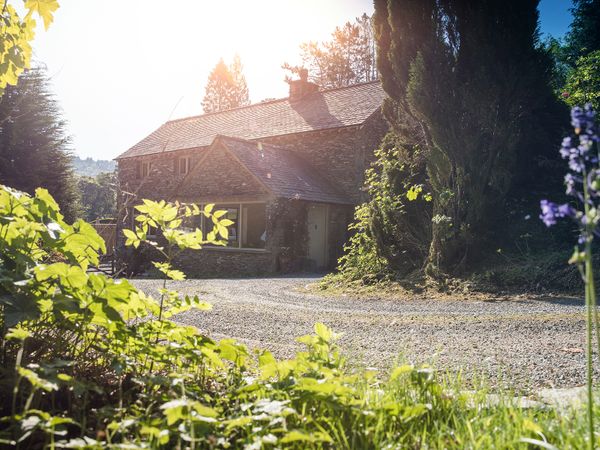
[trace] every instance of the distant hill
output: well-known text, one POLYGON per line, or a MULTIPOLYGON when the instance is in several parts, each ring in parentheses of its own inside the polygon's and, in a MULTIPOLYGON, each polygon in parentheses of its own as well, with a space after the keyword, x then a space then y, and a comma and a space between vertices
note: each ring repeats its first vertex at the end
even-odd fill
POLYGON ((89 176, 94 177, 99 174, 103 172, 113 172, 116 167, 115 161, 107 160, 95 160, 91 158, 81 159, 83 158, 75 157, 73 159, 73 167, 76 174, 82 176, 89 176))

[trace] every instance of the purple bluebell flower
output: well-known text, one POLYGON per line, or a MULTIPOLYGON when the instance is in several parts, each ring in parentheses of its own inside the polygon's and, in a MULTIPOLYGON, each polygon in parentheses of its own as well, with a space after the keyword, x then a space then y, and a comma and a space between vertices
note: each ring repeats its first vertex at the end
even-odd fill
POLYGON ((561 218, 568 217, 575 217, 576 211, 574 208, 569 205, 570 204, 564 203, 566 204, 558 205, 557 210, 557 216, 561 218))
POLYGON ((584 133, 590 135, 595 135, 595 113, 592 108, 591 104, 587 103, 583 108, 577 106, 572 108, 571 115, 571 123, 575 130, 578 135, 584 133))
POLYGON ((572 152, 573 147, 573 141, 571 137, 565 137, 562 142, 562 147, 561 145, 560 153, 563 159, 565 159, 569 158, 572 152))
POLYGON ((540 204, 541 210, 540 219, 549 227, 556 224, 558 218, 571 217, 575 217, 577 211, 568 204, 563 204, 559 205, 553 202, 546 200, 541 200, 540 204))
POLYGON ((549 227, 557 223, 556 218, 555 209, 556 211, 556 204, 547 200, 541 200, 540 205, 541 211, 540 218, 548 228, 549 227))
MULTIPOLYGON (((574 107, 571 112, 571 121, 577 135, 577 139, 573 136, 564 138, 561 145, 560 152, 562 158, 567 159, 570 170, 565 176, 566 193, 582 202, 586 202, 591 208, 600 208, 600 170, 598 166, 599 160, 597 152, 593 151, 594 142, 600 142, 598 135, 599 130, 595 120, 595 113, 589 104, 584 107, 574 107), (588 193, 584 198, 584 192, 588 193), (586 178, 582 177, 585 172, 586 178)), ((556 224, 559 219, 567 217, 573 218, 578 224, 581 231, 579 241, 580 245, 590 241, 595 236, 600 236, 600 230, 582 211, 578 211, 569 204, 559 204, 543 199, 540 203, 541 211, 540 218, 548 227, 556 224)))
POLYGON ((577 192, 575 188, 577 182, 577 178, 572 174, 571 173, 567 173, 564 178, 565 184, 567 188, 565 192, 569 195, 576 195, 577 192))
POLYGON ((583 134, 579 136, 580 145, 576 148, 579 150, 579 155, 583 155, 587 154, 592 147, 593 143, 593 142, 590 136, 586 134, 583 134))
POLYGON ((585 163, 583 159, 578 157, 573 157, 569 159, 569 168, 574 171, 578 173, 582 173, 585 167, 585 163))

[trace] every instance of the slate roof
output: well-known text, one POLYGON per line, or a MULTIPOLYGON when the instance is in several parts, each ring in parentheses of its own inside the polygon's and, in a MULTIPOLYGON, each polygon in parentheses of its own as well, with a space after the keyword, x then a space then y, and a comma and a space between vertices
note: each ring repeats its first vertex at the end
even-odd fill
POLYGON ((361 124, 382 105, 385 95, 380 82, 376 81, 341 88, 326 90, 309 94, 299 100, 291 102, 288 98, 265 102, 215 113, 211 113, 167 122, 141 141, 119 156, 116 159, 208 146, 218 134, 247 139, 258 139, 267 137, 343 127, 361 124))
POLYGON ((345 204, 354 204, 334 187, 308 163, 300 157, 284 148, 272 145, 260 143, 224 136, 217 136, 214 145, 221 143, 261 182, 277 197, 328 203, 345 204))

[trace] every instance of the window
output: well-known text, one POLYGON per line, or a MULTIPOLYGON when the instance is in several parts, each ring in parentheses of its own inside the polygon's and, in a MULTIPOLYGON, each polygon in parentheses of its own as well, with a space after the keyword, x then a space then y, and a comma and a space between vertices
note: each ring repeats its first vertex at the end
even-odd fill
POLYGON ((142 178, 148 177, 150 174, 152 170, 152 162, 142 162, 142 167, 141 171, 142 175, 142 178))
POLYGON ((190 157, 180 157, 175 159, 175 166, 176 173, 181 174, 186 174, 189 172, 190 168, 190 164, 191 160, 190 157))
MULTIPOLYGON (((216 204, 213 211, 224 210, 228 212, 220 219, 228 219, 234 222, 228 228, 228 235, 227 246, 235 248, 258 249, 264 249, 266 242, 266 205, 263 203, 250 203, 246 204, 216 204)), ((200 223, 190 223, 190 227, 195 227, 200 226, 204 233, 208 233, 213 229, 212 220, 201 216, 200 223)))
POLYGON ((136 179, 140 179, 149 176, 152 170, 152 162, 142 162, 138 161, 136 164, 136 179))
POLYGON ((259 203, 255 204, 250 204, 242 205, 242 228, 241 232, 242 242, 242 247, 247 248, 265 248, 266 238, 266 205, 263 203, 259 203))

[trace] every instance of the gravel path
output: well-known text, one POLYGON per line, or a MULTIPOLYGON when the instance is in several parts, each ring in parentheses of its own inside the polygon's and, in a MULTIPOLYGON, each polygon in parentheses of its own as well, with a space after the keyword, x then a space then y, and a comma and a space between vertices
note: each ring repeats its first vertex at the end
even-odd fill
MULTIPOLYGON (((544 387, 571 387, 584 384, 585 362, 585 324, 583 300, 571 298, 524 298, 475 301, 411 299, 377 300, 356 299, 347 297, 324 297, 306 292, 305 287, 317 278, 271 278, 266 279, 192 280, 173 283, 172 287, 184 294, 197 294, 214 305, 212 312, 191 311, 177 317, 181 323, 196 326, 213 338, 233 337, 254 348, 270 348, 278 357, 289 357, 301 347, 295 342, 295 337, 311 333, 314 322, 321 321, 343 335, 340 344, 353 363, 385 369, 400 358, 416 363, 433 363, 436 368, 453 372, 462 369, 465 379, 482 372, 493 385, 514 387, 523 392, 544 387)), ((155 280, 134 280, 138 287, 155 296, 160 282, 155 280)))

